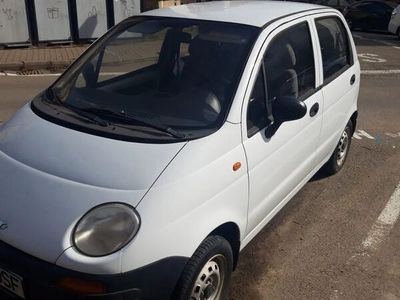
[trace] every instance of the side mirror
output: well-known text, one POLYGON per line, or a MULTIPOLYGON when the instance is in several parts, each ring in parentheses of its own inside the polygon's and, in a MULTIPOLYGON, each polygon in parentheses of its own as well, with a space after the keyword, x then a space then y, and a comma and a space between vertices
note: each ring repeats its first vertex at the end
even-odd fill
POLYGON ((272 110, 275 118, 278 121, 284 122, 296 120, 303 118, 307 112, 307 108, 304 102, 298 100, 294 97, 290 97, 286 96, 287 97, 281 97, 275 100, 272 105, 273 109, 272 110))
POLYGON ((296 99, 295 97, 286 96, 280 97, 275 100, 272 104, 272 109, 274 117, 274 121, 271 125, 266 128, 265 134, 267 138, 271 138, 276 132, 278 130, 282 123, 290 121, 297 120, 302 118, 306 115, 307 111, 307 107, 305 103, 296 99))

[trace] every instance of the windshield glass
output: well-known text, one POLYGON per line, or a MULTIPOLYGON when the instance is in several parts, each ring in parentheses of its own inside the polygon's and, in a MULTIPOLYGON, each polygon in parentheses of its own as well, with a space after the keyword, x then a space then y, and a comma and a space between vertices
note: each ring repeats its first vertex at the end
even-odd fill
MULTIPOLYGON (((52 102, 68 108, 77 108, 96 115, 114 125, 123 124, 125 129, 127 125, 134 129, 136 125, 140 130, 129 130, 131 136, 144 134, 156 138, 195 138, 207 135, 219 128, 224 121, 231 104, 242 70, 259 29, 251 26, 218 22, 169 18, 141 18, 137 17, 122 23, 84 54, 51 88, 52 102)), ((106 130, 105 122, 98 130, 106 130)))

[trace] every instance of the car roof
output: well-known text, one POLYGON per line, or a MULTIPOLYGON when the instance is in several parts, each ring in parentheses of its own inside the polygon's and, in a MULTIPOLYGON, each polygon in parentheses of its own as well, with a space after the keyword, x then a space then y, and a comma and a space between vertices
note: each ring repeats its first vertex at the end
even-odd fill
POLYGON ((213 2, 208 2, 188 4, 153 10, 140 14, 147 16, 153 16, 170 17, 218 21, 243 24, 261 27, 272 21, 289 15, 311 10, 327 8, 326 7, 313 4, 281 1, 217 1, 213 2))

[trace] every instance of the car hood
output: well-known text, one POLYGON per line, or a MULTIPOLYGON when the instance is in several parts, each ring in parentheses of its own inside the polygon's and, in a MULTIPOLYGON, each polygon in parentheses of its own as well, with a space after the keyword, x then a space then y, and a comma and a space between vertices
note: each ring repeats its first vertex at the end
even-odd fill
POLYGON ((14 118, 0 128, 0 151, 21 163, 40 171, 59 177, 84 184, 112 189, 135 190, 147 190, 157 177, 176 154, 182 148, 184 143, 155 144, 137 143, 116 140, 88 134, 60 126, 45 120, 35 115, 27 104, 14 118))
POLYGON ((156 144, 145 144, 114 140, 83 133, 54 124, 39 117, 26 104, 11 120, 0 127, 0 220, 7 222, 8 228, 0 233, 0 239, 13 246, 47 261, 55 262, 58 256, 67 248, 71 246, 70 236, 73 226, 87 211, 97 205, 108 202, 125 202, 135 207, 162 172, 186 143, 156 144))

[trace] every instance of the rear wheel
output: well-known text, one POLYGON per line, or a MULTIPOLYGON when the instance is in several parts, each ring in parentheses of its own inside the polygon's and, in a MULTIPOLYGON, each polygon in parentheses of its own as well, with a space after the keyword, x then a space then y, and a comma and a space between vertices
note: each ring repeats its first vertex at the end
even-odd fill
POLYGON ((353 126, 352 121, 349 121, 346 126, 334 151, 328 162, 323 167, 324 171, 330 175, 333 175, 341 170, 345 162, 350 148, 353 131, 353 126))
POLYGON ((232 249, 228 241, 219 236, 211 236, 205 239, 188 262, 182 274, 175 291, 173 299, 186 300, 222 300, 227 296, 228 288, 233 267, 233 256, 232 249))

